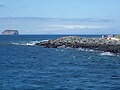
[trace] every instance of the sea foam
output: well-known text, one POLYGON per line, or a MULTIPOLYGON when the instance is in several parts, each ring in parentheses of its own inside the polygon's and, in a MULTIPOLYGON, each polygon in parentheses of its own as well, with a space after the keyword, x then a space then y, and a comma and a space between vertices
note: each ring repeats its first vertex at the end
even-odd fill
POLYGON ((116 55, 110 52, 103 52, 99 54, 102 56, 114 56, 116 55))
POLYGON ((78 48, 78 51, 84 51, 95 52, 96 50, 83 48, 78 48))
POLYGON ((45 41, 49 41, 47 40, 42 40, 40 41, 25 41, 13 42, 10 44, 16 45, 20 45, 29 46, 33 46, 37 43, 44 42, 45 41))

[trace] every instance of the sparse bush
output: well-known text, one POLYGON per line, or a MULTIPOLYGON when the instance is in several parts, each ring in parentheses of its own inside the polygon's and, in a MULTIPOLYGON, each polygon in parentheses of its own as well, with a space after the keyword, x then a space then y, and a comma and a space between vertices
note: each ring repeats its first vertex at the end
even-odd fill
POLYGON ((120 35, 116 35, 115 38, 119 38, 120 40, 120 35))

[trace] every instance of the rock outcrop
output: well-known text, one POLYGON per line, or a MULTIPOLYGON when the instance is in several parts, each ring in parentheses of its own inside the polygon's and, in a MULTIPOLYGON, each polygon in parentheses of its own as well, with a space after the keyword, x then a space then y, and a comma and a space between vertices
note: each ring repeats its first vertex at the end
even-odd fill
POLYGON ((2 35, 19 35, 19 34, 18 30, 6 30, 2 32, 2 35))
POLYGON ((68 36, 64 37, 56 39, 43 42, 38 43, 34 44, 38 46, 43 46, 47 48, 57 48, 63 46, 61 47, 65 46, 63 47, 79 48, 87 48, 91 49, 104 51, 116 53, 120 53, 120 41, 113 40, 109 40, 104 38, 82 38, 78 36, 68 36))

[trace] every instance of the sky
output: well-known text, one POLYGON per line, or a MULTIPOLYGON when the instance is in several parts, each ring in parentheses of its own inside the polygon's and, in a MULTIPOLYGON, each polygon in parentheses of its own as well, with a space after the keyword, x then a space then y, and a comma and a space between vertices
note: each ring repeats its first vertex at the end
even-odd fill
POLYGON ((111 34, 120 33, 120 7, 120 0, 1 0, 0 3, 0 32, 1 32, 5 29, 19 29, 21 34, 111 34))

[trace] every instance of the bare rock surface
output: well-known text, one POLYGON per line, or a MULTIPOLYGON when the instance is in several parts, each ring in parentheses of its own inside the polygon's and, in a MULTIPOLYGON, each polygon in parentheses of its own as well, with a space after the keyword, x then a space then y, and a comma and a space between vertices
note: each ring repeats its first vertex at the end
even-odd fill
POLYGON ((56 48, 64 46, 66 49, 66 47, 77 48, 87 48, 97 50, 105 51, 115 53, 120 53, 120 41, 113 40, 109 40, 105 38, 84 38, 77 36, 65 36, 67 37, 63 37, 52 40, 47 41, 43 42, 37 43, 34 45, 41 46, 48 48, 56 48))

